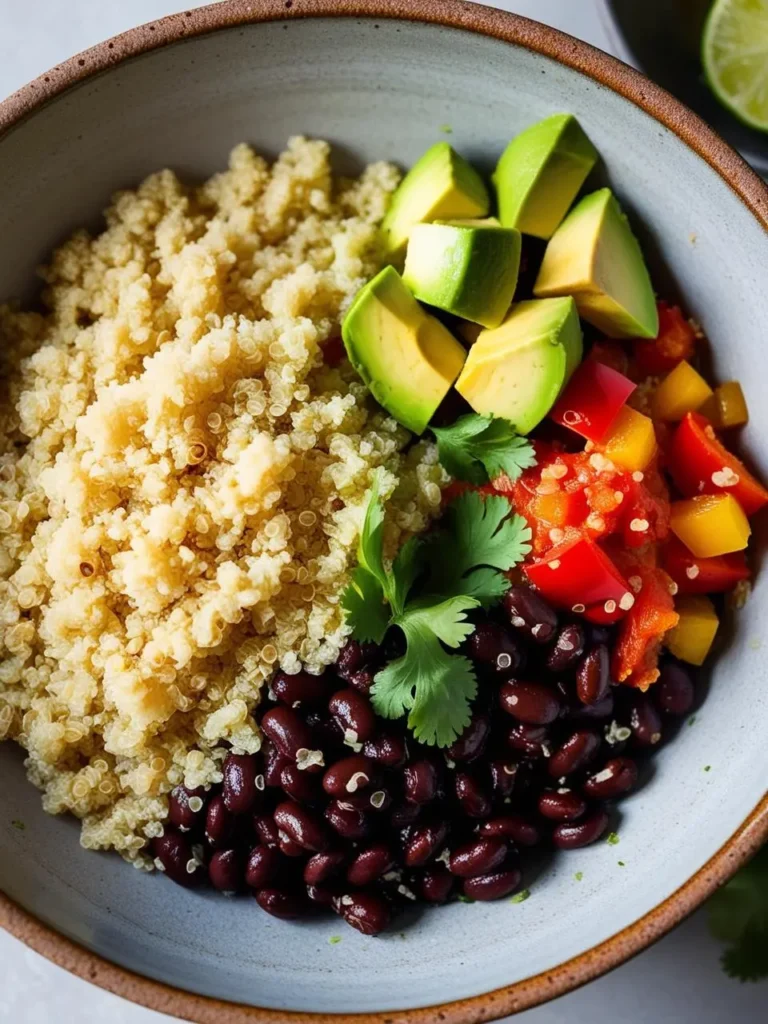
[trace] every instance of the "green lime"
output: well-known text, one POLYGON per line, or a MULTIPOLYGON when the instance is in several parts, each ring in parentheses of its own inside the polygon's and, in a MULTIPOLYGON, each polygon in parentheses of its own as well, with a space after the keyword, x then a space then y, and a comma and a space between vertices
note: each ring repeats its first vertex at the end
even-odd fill
POLYGON ((759 130, 768 132, 768 0, 715 0, 705 26, 702 41, 702 59, 707 80, 718 99, 741 120, 759 130))

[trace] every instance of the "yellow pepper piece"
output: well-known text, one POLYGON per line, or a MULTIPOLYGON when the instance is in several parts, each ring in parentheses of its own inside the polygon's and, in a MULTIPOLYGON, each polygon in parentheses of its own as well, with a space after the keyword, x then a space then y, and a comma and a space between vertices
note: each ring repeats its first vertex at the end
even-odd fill
POLYGON ((749 418, 747 404, 740 384, 735 381, 722 384, 716 388, 713 396, 700 407, 699 411, 710 420, 717 429, 729 429, 746 425, 749 418))
POLYGON ((604 455, 621 468, 631 472, 645 470, 656 452, 656 439, 652 420, 628 406, 624 406, 618 416, 607 438, 601 445, 604 455))
POLYGON ((673 502, 671 506, 671 530, 689 549, 697 557, 712 557, 746 549, 751 531, 746 515, 736 499, 730 494, 699 495, 691 499, 673 502))
POLYGON ((713 391, 702 376, 686 361, 682 361, 664 379, 657 388, 653 401, 653 418, 668 422, 675 422, 680 420, 689 412, 697 410, 713 395, 713 391))
POLYGON ((678 598, 675 609, 680 616, 678 624, 666 636, 666 645, 673 655, 682 660, 697 666, 702 665, 713 643, 719 624, 719 620, 712 602, 708 597, 699 595, 688 595, 678 598))

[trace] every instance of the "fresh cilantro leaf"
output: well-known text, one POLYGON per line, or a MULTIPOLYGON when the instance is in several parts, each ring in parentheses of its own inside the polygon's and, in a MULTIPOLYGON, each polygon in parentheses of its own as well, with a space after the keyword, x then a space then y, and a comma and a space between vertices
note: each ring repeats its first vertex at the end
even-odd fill
POLYGON ((722 958, 723 967, 730 976, 746 981, 753 981, 768 977, 768 846, 765 846, 751 862, 710 898, 708 906, 710 927, 715 937, 726 943, 728 947, 722 958))
POLYGON ((619 844, 620 840, 618 833, 612 832, 607 836, 606 841, 609 845, 614 846, 619 844))
POLYGON ((512 896, 509 901, 511 903, 520 903, 526 901, 530 896, 530 890, 524 889, 512 896))
POLYGON ((424 543, 420 537, 411 537, 399 551, 394 561, 392 569, 393 583, 391 594, 392 607, 396 615, 401 614, 404 609, 407 598, 424 565, 424 543))
POLYGON ((524 470, 537 464, 533 447, 527 438, 519 436, 507 420, 476 414, 470 414, 460 418, 451 426, 432 429, 437 439, 439 459, 446 471, 456 478, 474 484, 483 484, 503 474, 512 482, 518 479, 524 470))
POLYGON ((461 495, 449 506, 444 515, 445 527, 437 532, 429 546, 430 576, 428 590, 442 596, 460 594, 472 595, 484 606, 491 604, 508 589, 509 582, 499 575, 521 561, 530 550, 531 531, 523 517, 511 513, 507 498, 495 494, 484 499, 476 492, 468 492, 461 495))
POLYGON ((383 539, 384 507, 380 496, 381 474, 378 470, 374 475, 358 546, 358 563, 379 582, 385 596, 389 599, 391 580, 384 566, 383 559, 383 539))
POLYGON ((371 692, 374 709, 385 718, 397 718, 409 712, 408 725, 418 740, 427 745, 448 746, 468 726, 471 715, 470 701, 476 696, 477 684, 472 664, 466 657, 449 654, 440 642, 455 649, 471 633, 473 626, 466 621, 466 613, 477 606, 477 601, 469 597, 456 596, 437 604, 417 603, 407 609, 396 621, 405 634, 407 648, 405 656, 392 662, 376 676, 371 692))
POLYGON ((350 583, 342 594, 341 603, 346 613, 346 622, 352 626, 352 635, 356 641, 381 643, 390 621, 390 609, 385 600, 385 593, 378 579, 361 565, 355 569, 350 583))

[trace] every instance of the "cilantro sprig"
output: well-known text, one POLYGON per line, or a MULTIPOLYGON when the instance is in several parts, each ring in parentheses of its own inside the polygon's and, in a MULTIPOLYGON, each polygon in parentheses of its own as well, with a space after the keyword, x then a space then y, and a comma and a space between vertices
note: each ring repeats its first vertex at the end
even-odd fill
POLYGON ((459 496, 449 507, 439 527, 429 538, 411 538, 402 548, 389 568, 383 558, 384 509, 378 473, 371 488, 358 547, 358 565, 341 600, 356 640, 381 642, 388 628, 398 627, 405 636, 406 653, 377 674, 370 695, 377 714, 389 719, 408 715, 408 726, 421 743, 443 747, 450 745, 469 723, 478 681, 471 661, 456 651, 473 630, 467 614, 500 598, 510 585, 504 573, 530 552, 531 531, 522 517, 511 513, 509 502, 501 496, 482 497, 473 491, 459 496))
POLYGON ((472 413, 461 417, 448 427, 430 427, 437 440, 439 459, 446 470, 455 478, 479 486, 504 474, 512 483, 518 479, 524 470, 535 465, 536 459, 533 447, 528 439, 517 434, 511 423, 504 419, 472 413))
POLYGON ((723 967, 727 974, 742 981, 757 981, 768 977, 768 846, 766 846, 724 886, 713 895, 708 903, 710 927, 715 937, 727 944, 722 960, 723 967))

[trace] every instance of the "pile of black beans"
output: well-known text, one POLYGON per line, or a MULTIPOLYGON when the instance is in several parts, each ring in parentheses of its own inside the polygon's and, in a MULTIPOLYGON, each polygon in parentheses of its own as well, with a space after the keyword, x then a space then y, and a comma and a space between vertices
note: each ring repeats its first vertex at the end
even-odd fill
POLYGON ((639 758, 659 745, 675 719, 691 711, 695 694, 689 670, 671 659, 663 663, 659 682, 646 694, 611 682, 610 658, 614 635, 608 628, 562 618, 534 591, 519 584, 510 589, 495 617, 478 620, 465 648, 477 669, 479 689, 470 724, 458 740, 444 751, 422 746, 406 733, 405 723, 377 718, 368 697, 376 672, 400 651, 395 637, 380 646, 348 643, 334 668, 320 677, 277 672, 259 714, 265 742, 259 755, 229 754, 223 766, 223 782, 207 791, 174 789, 164 834, 152 842, 157 865, 174 881, 187 887, 208 883, 225 894, 251 891, 260 907, 276 917, 294 919, 327 907, 366 935, 381 933, 404 904, 441 904, 453 899, 492 900, 513 894, 522 883, 521 854, 530 848, 575 849, 597 841, 608 831, 613 803, 638 786, 639 758))

